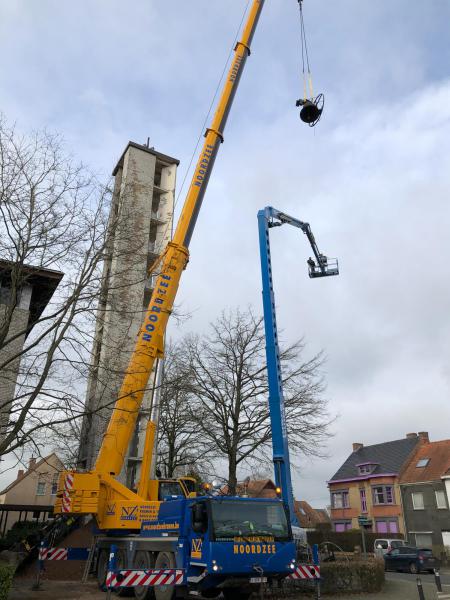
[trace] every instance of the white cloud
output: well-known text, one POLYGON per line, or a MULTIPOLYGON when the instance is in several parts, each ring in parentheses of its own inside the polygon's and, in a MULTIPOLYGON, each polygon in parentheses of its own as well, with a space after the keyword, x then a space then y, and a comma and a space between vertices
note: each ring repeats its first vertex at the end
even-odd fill
MULTIPOLYGON (((295 1, 271 0, 265 9, 191 246, 192 257, 178 296, 185 309, 196 310, 186 328, 201 331, 226 306, 261 304, 256 211, 269 203, 311 223, 320 247, 341 261, 341 277, 326 281, 308 281, 305 260, 309 254, 305 239, 295 229, 274 230, 272 238, 279 323, 287 340, 305 335, 311 352, 323 348, 328 356, 328 395, 332 412, 340 414, 328 461, 305 464, 295 482, 300 496, 318 505, 327 503, 326 481, 350 451, 352 441, 371 443, 401 437, 408 431, 429 429, 432 439, 448 437, 449 352, 450 340, 448 313, 449 146, 450 88, 447 66, 450 56, 446 26, 450 17, 450 5, 444 0, 413 6, 404 0, 393 3, 362 3, 358 0, 304 2, 316 91, 326 91, 326 109, 320 125, 312 131, 301 123, 294 105, 299 93, 299 44, 295 1)), ((62 132, 79 157, 100 171, 110 172, 128 140, 150 140, 159 150, 178 157, 186 165, 244 6, 244 0, 220 2, 138 1, 126 4, 117 0, 73 4, 42 0, 38 6, 21 0, 0 6, 0 108, 24 129, 48 126, 62 132)))

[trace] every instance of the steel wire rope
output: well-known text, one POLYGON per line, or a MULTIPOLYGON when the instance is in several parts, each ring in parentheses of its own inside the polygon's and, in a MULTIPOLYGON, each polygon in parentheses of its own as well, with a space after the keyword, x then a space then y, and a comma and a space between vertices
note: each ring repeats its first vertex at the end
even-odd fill
MULTIPOLYGON (((205 117, 188 165, 185 172, 180 188, 176 196, 174 203, 173 211, 175 211, 188 176, 189 174, 201 140, 207 124, 225 75, 232 55, 245 19, 251 0, 247 0, 243 13, 232 44, 214 93, 209 108, 205 117)), ((147 275, 149 276, 153 273, 165 254, 163 251, 149 268, 147 275)), ((165 238, 170 224, 167 224, 162 237, 162 240, 165 238)), ((161 242, 155 253, 158 252, 162 249, 163 241, 161 242)))
POLYGON ((303 12, 303 0, 298 0, 300 21, 301 44, 302 66, 303 81, 304 91, 304 99, 307 100, 307 83, 308 83, 311 100, 312 101, 314 97, 312 83, 312 79, 309 59, 309 55, 307 43, 303 12), (307 75, 306 76, 305 69, 305 56, 306 58, 307 75))

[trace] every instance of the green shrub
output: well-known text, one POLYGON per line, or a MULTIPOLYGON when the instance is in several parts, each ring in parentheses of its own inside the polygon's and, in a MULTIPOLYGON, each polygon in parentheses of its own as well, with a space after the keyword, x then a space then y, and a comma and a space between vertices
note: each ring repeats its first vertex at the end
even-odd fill
POLYGON ((384 561, 377 559, 370 560, 346 561, 324 563, 321 565, 322 589, 323 593, 352 592, 364 592, 368 593, 379 592, 382 588, 385 576, 384 567, 384 561))
MULTIPOLYGON (((384 561, 379 559, 370 559, 366 560, 361 560, 326 562, 321 564, 321 591, 323 594, 356 593, 376 593, 381 591, 384 581, 385 576, 384 567, 384 561)), ((310 581, 299 580, 293 581, 286 580, 286 587, 292 592, 300 590, 303 592, 312 591, 315 585, 310 581)))
POLYGON ((9 593, 15 570, 12 566, 0 563, 0 600, 7 600, 9 593))
POLYGON ((40 538, 40 531, 43 526, 42 522, 30 521, 22 521, 20 522, 16 522, 6 534, 5 538, 0 538, 0 550, 7 549, 16 549, 17 545, 25 541, 31 546, 38 545, 40 538))

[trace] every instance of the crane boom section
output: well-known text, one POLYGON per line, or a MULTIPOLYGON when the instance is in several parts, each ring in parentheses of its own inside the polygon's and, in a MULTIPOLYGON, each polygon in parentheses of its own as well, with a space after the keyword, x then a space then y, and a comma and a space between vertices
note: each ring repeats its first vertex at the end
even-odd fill
POLYGON ((163 339, 182 273, 188 261, 188 248, 219 147, 223 139, 223 134, 229 113, 250 50, 250 46, 265 0, 254 0, 251 7, 240 41, 236 45, 234 55, 211 126, 205 133, 205 139, 172 241, 168 245, 163 256, 160 274, 157 278, 153 293, 128 367, 94 469, 99 475, 117 475, 121 470, 143 398, 155 360, 163 355, 163 339))

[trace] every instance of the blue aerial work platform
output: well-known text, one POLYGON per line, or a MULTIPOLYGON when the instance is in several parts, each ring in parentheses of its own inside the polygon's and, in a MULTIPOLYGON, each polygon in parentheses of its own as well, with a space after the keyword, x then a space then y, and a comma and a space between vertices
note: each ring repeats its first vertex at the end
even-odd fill
POLYGON ((258 219, 260 254, 263 292, 262 290, 266 346, 266 352, 269 392, 269 400, 272 436, 274 471, 276 485, 281 488, 281 495, 284 503, 289 512, 292 526, 298 526, 298 521, 294 509, 294 501, 291 478, 288 437, 287 433, 280 357, 276 319, 275 301, 273 285, 269 229, 286 224, 299 228, 307 237, 311 246, 315 259, 310 257, 307 261, 310 278, 338 275, 339 271, 337 259, 331 259, 320 253, 316 243, 309 224, 289 216, 271 207, 258 211, 258 219))

